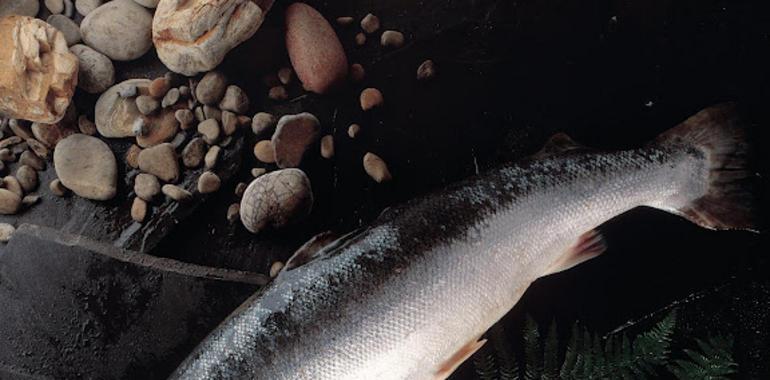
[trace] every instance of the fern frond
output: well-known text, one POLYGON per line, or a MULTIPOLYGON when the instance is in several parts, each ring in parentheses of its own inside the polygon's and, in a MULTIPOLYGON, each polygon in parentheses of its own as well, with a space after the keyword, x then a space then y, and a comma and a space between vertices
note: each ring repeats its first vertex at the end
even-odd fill
POLYGON ((543 354, 543 371, 541 379, 546 380, 559 380, 559 372, 560 366, 559 357, 558 334, 555 319, 551 324, 545 339, 543 354))
POLYGON ((699 350, 684 349, 684 351, 689 360, 676 360, 669 367, 669 371, 681 380, 701 379, 712 380, 730 379, 729 375, 734 375, 737 371, 738 366, 733 360, 731 352, 733 344, 730 337, 712 337, 705 341, 698 339, 696 340, 699 350))
POLYGON ((479 380, 496 380, 499 378, 498 367, 499 367, 493 354, 480 353, 473 356, 473 362, 475 370, 479 380))
POLYGON ((525 323, 524 341, 525 347, 525 357, 524 380, 539 380, 543 373, 543 349, 537 324, 532 318, 528 316, 525 323))

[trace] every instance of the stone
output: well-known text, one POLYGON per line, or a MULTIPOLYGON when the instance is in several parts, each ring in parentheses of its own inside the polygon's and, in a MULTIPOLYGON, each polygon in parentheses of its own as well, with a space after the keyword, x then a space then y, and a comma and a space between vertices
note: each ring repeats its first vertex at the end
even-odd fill
POLYGON ((175 105, 179 100, 180 98, 180 91, 176 88, 174 88, 169 90, 163 98, 161 104, 162 107, 165 108, 175 105))
POLYGON ((15 145, 20 144, 23 140, 21 137, 17 136, 12 136, 5 139, 1 140, 0 141, 0 149, 11 147, 15 145))
POLYGON ((277 86, 270 88, 268 92, 268 96, 271 100, 280 101, 288 99, 288 93, 286 89, 282 86, 277 86))
POLYGON ((166 93, 170 90, 171 85, 169 79, 164 77, 160 77, 151 81, 149 88, 148 86, 149 95, 157 99, 164 97, 166 93))
POLYGON ((178 132, 171 141, 170 143, 174 146, 174 148, 178 150, 184 144, 187 139, 187 135, 183 132, 178 132))
POLYGON ((148 209, 148 205, 146 201, 142 199, 137 197, 132 202, 130 213, 131 217, 135 222, 142 223, 146 218, 148 209))
POLYGON ((363 165, 366 173, 374 180, 379 183, 390 181, 392 177, 385 161, 377 155, 373 153, 369 152, 364 155, 363 160, 363 165))
POLYGON ((39 0, 10 0, 0 2, 0 17, 8 15, 17 15, 22 16, 35 17, 38 13, 40 4, 39 0))
MULTIPOLYGON (((38 123, 33 123, 31 129, 34 139, 48 147, 53 147, 63 138, 64 138, 76 132, 72 129, 68 128, 64 128, 59 124, 53 124, 53 125, 38 123)), ((28 142, 31 139, 27 139, 28 142)))
POLYGON ((167 184, 162 186, 162 193, 172 200, 182 203, 188 201, 192 198, 192 194, 188 191, 176 185, 167 184))
POLYGON ((154 175, 165 182, 176 183, 179 179, 179 167, 177 155, 172 145, 168 143, 164 143, 159 145, 142 150, 138 156, 138 165, 140 170, 154 175))
POLYGON ((161 186, 159 181, 157 177, 151 174, 145 173, 140 173, 135 177, 134 182, 134 191, 137 197, 149 202, 152 201, 155 196, 159 194, 161 190, 161 186))
POLYGON ((135 136, 140 137, 146 135, 148 132, 148 127, 145 122, 146 121, 142 118, 137 118, 132 124, 132 132, 135 136))
POLYGON ((306 90, 321 94, 329 93, 343 83, 347 77, 348 64, 344 49, 332 27, 320 13, 309 5, 302 3, 293 3, 286 9, 286 46, 294 71, 306 90))
POLYGON ((145 7, 150 8, 156 8, 160 0, 133 0, 135 1, 139 4, 145 7))
POLYGON ((24 193, 20 183, 16 177, 12 176, 5 176, 3 180, 5 188, 15 194, 21 199, 24 195, 24 193))
POLYGON ((283 169, 263 175, 253 180, 246 190, 241 203, 240 212, 241 220, 246 229, 253 233, 258 233, 268 226, 276 228, 284 227, 309 215, 313 205, 313 196, 309 180, 303 171, 297 169, 283 169))
POLYGON ((175 111, 175 116, 176 120, 180 123, 182 129, 185 130, 189 128, 192 124, 194 120, 194 116, 192 112, 188 109, 180 109, 175 111))
POLYGON ((10 239, 16 230, 14 226, 10 224, 6 223, 0 223, 0 243, 7 243, 10 239))
POLYGON ((233 203, 228 207, 226 215, 226 218, 229 223, 234 223, 240 219, 240 204, 238 203, 233 203))
POLYGON ((159 115, 145 117, 148 127, 146 134, 137 137, 137 143, 140 147, 145 148, 157 145, 162 143, 171 141, 176 135, 179 129, 179 124, 175 117, 174 113, 170 108, 162 111, 159 115))
POLYGON ((247 184, 243 182, 239 182, 236 186, 234 190, 235 197, 242 198, 243 195, 248 185, 247 184))
POLYGON ((21 197, 17 194, 13 192, 6 189, 0 189, 0 214, 5 215, 9 215, 16 214, 19 210, 21 206, 21 197))
POLYGON ((399 48, 403 46, 405 40, 404 36, 401 32, 390 30, 386 30, 381 36, 381 46, 389 48, 399 48))
POLYGON ((64 15, 59 14, 55 14, 48 17, 47 22, 58 30, 62 33, 68 46, 71 46, 81 41, 81 38, 79 26, 71 19, 64 15))
POLYGON ((119 91, 133 88, 136 93, 147 94, 148 88, 150 81, 146 79, 131 79, 115 85, 110 88, 101 95, 97 101, 95 107, 95 123, 99 133, 104 137, 111 138, 119 138, 133 136, 132 128, 131 128, 133 121, 142 116, 137 106, 134 98, 120 96, 119 91))
POLYGON ((181 97, 186 98, 190 97, 191 93, 191 90, 189 86, 188 86, 183 85, 178 88, 181 97))
POLYGON ((221 181, 219 177, 215 173, 207 171, 202 173, 198 180, 197 185, 197 189, 199 193, 203 194, 207 194, 215 192, 219 189, 221 185, 221 181))
POLYGON ((237 129, 238 121, 237 115, 229 111, 222 111, 222 130, 225 136, 230 136, 234 134, 237 129))
POLYGON ((245 92, 240 87, 233 85, 228 86, 222 99, 219 104, 219 108, 223 111, 230 111, 239 114, 243 114, 247 112, 249 108, 249 99, 245 92))
POLYGON ((96 125, 85 115, 80 115, 78 118, 78 126, 80 133, 93 136, 97 133, 96 125))
POLYGON ((218 66, 230 50, 250 38, 260 27, 273 1, 258 2, 266 7, 262 9, 258 3, 250 0, 232 0, 228 1, 210 0, 161 0, 156 9, 152 27, 154 44, 161 61, 172 71, 189 76, 211 70, 218 66))
POLYGON ((362 110, 367 111, 372 109, 376 107, 382 106, 384 102, 384 98, 382 94, 378 89, 374 88, 366 88, 361 92, 360 97, 360 103, 362 110))
POLYGON ((275 154, 275 161, 279 168, 283 168, 298 167, 300 164, 307 148, 318 140, 320 132, 320 122, 315 116, 309 113, 302 113, 295 115, 285 115, 279 119, 275 132, 272 138, 272 144, 275 154))
POLYGON ((204 105, 203 107, 203 111, 205 119, 213 119, 217 121, 218 122, 220 122, 222 117, 222 111, 214 106, 204 105))
POLYGON ((360 125, 356 124, 351 124, 348 129, 347 132, 348 136, 351 138, 356 138, 360 132, 361 128, 360 125))
MULTIPOLYGON (((26 142, 27 146, 37 155, 42 158, 49 158, 50 151, 44 144, 35 139, 27 139, 26 142)), ((71 134, 67 134, 68 137, 71 134)))
POLYGON ((61 120, 67 111, 74 93, 78 77, 78 58, 70 52, 63 34, 55 28, 41 20, 24 16, 12 15, 0 18, 0 86, 0 113, 9 118, 20 119, 43 123, 52 124, 61 120))
POLYGON ((40 201, 41 197, 37 194, 28 194, 22 198, 22 205, 28 207, 32 206, 36 204, 40 201))
POLYGON ((44 0, 44 4, 47 9, 53 14, 61 14, 64 10, 64 4, 63 0, 44 0))
POLYGON ((355 83, 359 83, 362 82, 365 76, 365 71, 362 65, 357 63, 355 63, 351 65, 350 70, 350 76, 351 80, 355 83))
POLYGON ((58 197, 62 197, 66 195, 68 190, 61 182, 58 178, 53 180, 49 183, 49 188, 52 194, 58 197))
POLYGON ((115 70, 112 62, 108 57, 85 45, 78 44, 71 47, 70 51, 78 57, 79 61, 79 68, 78 87, 89 93, 97 94, 105 91, 115 83, 115 70))
POLYGON ((343 26, 347 26, 352 25, 355 19, 353 17, 347 16, 340 16, 342 17, 337 17, 336 20, 337 24, 343 26))
POLYGON ((363 46, 366 42, 367 38, 365 34, 360 32, 356 34, 354 38, 354 41, 357 46, 363 46))
POLYGON ((19 160, 20 164, 25 165, 34 169, 38 171, 43 171, 46 167, 46 162, 35 154, 34 152, 27 150, 22 153, 19 160))
POLYGON ((265 174, 268 171, 264 168, 252 168, 250 172, 251 176, 255 178, 265 174))
POLYGON ((324 158, 329 159, 333 157, 335 153, 333 135, 327 135, 321 138, 321 146, 320 144, 321 156, 324 158))
POLYGON ((160 106, 160 102, 156 99, 148 95, 143 95, 142 96, 138 96, 135 100, 137 108, 142 115, 148 115, 156 111, 160 106))
POLYGON ((368 34, 372 34, 380 28, 380 21, 378 17, 370 13, 361 20, 360 25, 363 30, 368 34))
POLYGON ((221 148, 218 146, 211 146, 206 154, 204 158, 204 165, 205 169, 210 170, 216 167, 219 157, 221 153, 221 148))
POLYGON ((256 158, 260 161, 264 163, 275 163, 275 154, 272 142, 269 140, 263 140, 256 143, 254 147, 254 154, 256 158))
POLYGON ((2 148, 4 149, 0 149, 0 161, 5 162, 15 162, 17 158, 15 154, 8 148, 2 148))
POLYGON ((64 6, 64 11, 63 13, 66 17, 71 18, 74 16, 74 5, 72 1, 73 0, 63 0, 64 6))
POLYGON ((108 200, 113 198, 117 191, 117 166, 115 158, 111 150, 104 142, 97 138, 82 134, 73 134, 61 140, 55 147, 53 160, 55 169, 58 177, 65 186, 81 197, 94 200, 108 200))
POLYGON ((75 7, 78 13, 84 16, 88 15, 91 12, 103 4, 103 0, 75 0, 75 7))
POLYGON ((221 133, 218 122, 214 119, 207 119, 199 124, 197 130, 203 137, 206 142, 211 145, 216 144, 220 137, 221 133))
POLYGON ((85 16, 80 25, 82 39, 87 45, 104 54, 115 61, 129 61, 139 58, 149 51, 152 46, 152 28, 153 16, 149 11, 132 0, 113 0, 100 6, 85 16))
POLYGON ((293 74, 293 70, 289 67, 285 67, 280 69, 279 69, 277 73, 278 78, 281 84, 286 85, 288 85, 290 82, 293 74))
POLYGON ((417 70, 416 79, 423 81, 428 80, 434 77, 436 72, 435 65, 433 61, 429 59, 421 63, 417 70))
POLYGON ((16 172, 16 176, 25 194, 35 190, 38 185, 38 177, 37 173, 34 169, 27 165, 20 165, 16 172))
POLYGON ((132 144, 127 151, 125 156, 125 160, 128 165, 133 168, 138 168, 138 158, 139 154, 142 150, 138 145, 132 144))
POLYGON ((137 86, 133 84, 125 83, 118 89, 118 95, 123 98, 128 98, 137 96, 138 90, 137 86))
POLYGON ((227 79, 220 71, 212 71, 207 73, 206 73, 197 85, 195 91, 196 99, 200 102, 206 105, 216 105, 221 101, 225 94, 227 87, 227 79))
POLYGON ((284 266, 283 262, 277 261, 271 265, 269 272, 269 276, 274 279, 280 273, 284 266))
POLYGON ((17 136, 25 140, 33 137, 32 131, 28 125, 24 122, 14 119, 8 121, 8 125, 12 132, 17 136))
POLYGON ((201 138, 194 138, 186 145, 182 152, 182 161, 185 167, 190 168, 196 168, 200 166, 203 161, 205 155, 207 151, 207 145, 205 141, 201 138))

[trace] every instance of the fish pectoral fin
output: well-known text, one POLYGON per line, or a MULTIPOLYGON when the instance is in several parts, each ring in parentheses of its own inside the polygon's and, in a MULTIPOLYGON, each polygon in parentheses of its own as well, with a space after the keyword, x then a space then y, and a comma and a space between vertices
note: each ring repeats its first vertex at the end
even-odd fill
POLYGON ((571 268, 588 260, 596 257, 603 253, 607 248, 604 238, 597 230, 592 230, 585 233, 578 238, 577 242, 573 245, 552 264, 544 275, 548 275, 566 270, 571 268))
POLYGON ((478 338, 469 342, 462 347, 446 361, 440 365, 435 374, 434 380, 442 380, 446 379, 465 361, 481 348, 487 341, 487 339, 478 339, 478 338))
POLYGON ((295 252, 287 261, 286 264, 282 270, 287 270, 298 267, 314 259, 323 248, 339 238, 339 234, 329 231, 325 231, 314 236, 305 243, 299 248, 295 252))
POLYGON ((541 150, 534 154, 533 158, 543 158, 566 152, 589 150, 587 147, 576 142, 566 134, 560 132, 549 138, 541 150))

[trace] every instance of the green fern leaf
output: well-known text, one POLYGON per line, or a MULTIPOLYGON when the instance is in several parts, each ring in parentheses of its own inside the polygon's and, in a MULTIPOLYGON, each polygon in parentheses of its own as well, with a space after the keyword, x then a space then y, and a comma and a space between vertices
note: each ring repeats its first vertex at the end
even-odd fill
POLYGON ((717 380, 728 379, 737 372, 738 365, 733 360, 731 352, 733 344, 731 338, 725 337, 712 337, 705 341, 698 339, 696 341, 700 351, 688 349, 684 350, 689 360, 676 360, 669 367, 669 371, 681 380, 701 379, 710 380, 717 380))
POLYGON ((543 371, 541 379, 546 380, 555 380, 559 379, 559 368, 560 370, 559 353, 558 336, 556 323, 554 319, 551 324, 545 339, 543 358, 543 371))
POLYGON ((524 379, 529 380, 538 380, 542 377, 543 371, 543 349, 537 323, 531 317, 527 317, 525 324, 524 340, 525 348, 525 366, 524 379))

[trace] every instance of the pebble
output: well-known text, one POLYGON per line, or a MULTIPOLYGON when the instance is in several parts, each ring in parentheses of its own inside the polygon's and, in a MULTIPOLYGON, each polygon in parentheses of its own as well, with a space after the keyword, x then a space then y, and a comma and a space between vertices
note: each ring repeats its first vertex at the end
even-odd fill
POLYGON ((22 139, 27 140, 25 139, 33 138, 32 132, 30 128, 27 124, 16 119, 9 119, 8 125, 11 130, 14 134, 22 139))
POLYGON ((352 25, 355 19, 353 17, 347 16, 336 17, 336 21, 338 25, 345 26, 352 25))
POLYGON ((0 161, 7 162, 15 162, 17 158, 15 154, 9 149, 7 148, 2 148, 4 149, 0 149, 0 161))
POLYGON ((140 93, 145 96, 150 81, 146 79, 131 79, 112 86, 100 96, 95 105, 95 123, 98 131, 103 137, 110 138, 119 138, 133 136, 131 125, 136 118, 142 115, 138 109, 134 98, 120 96, 119 92, 124 90, 136 94, 140 93))
POLYGON ((38 203, 41 199, 40 195, 36 194, 28 194, 22 198, 22 205, 29 207, 34 205, 38 203))
POLYGON ((127 151, 125 156, 125 160, 128 165, 133 168, 138 168, 138 158, 139 154, 142 150, 138 145, 132 144, 127 151))
POLYGON ((71 18, 74 16, 74 6, 72 0, 63 0, 64 4, 64 11, 63 13, 66 17, 71 18))
POLYGON ((38 13, 40 4, 39 0, 5 0, 0 2, 0 17, 11 14, 31 17, 35 17, 38 13))
POLYGON ((276 119, 272 114, 264 112, 260 112, 255 114, 253 118, 251 123, 252 131, 256 136, 266 135, 273 132, 272 130, 276 124, 276 119))
POLYGON ((203 107, 199 106, 195 108, 194 113, 195 119, 199 122, 206 120, 205 113, 204 115, 203 107))
POLYGON ((24 140, 21 137, 17 136, 13 136, 0 140, 0 149, 6 148, 20 143, 24 140))
POLYGON ((167 184, 162 186, 162 193, 169 198, 178 202, 186 202, 192 198, 192 194, 188 191, 178 186, 167 184))
POLYGON ((12 225, 7 223, 0 223, 0 242, 3 243, 7 243, 15 232, 16 228, 12 225))
POLYGON ((44 4, 47 9, 53 14, 61 14, 64 10, 64 5, 63 0, 44 0, 44 4))
POLYGON ((187 135, 183 132, 178 132, 171 141, 170 143, 174 146, 174 148, 178 150, 185 142, 187 138, 187 135))
POLYGON ((222 111, 214 106, 204 105, 203 107, 203 111, 205 119, 214 119, 219 122, 221 119, 222 111))
POLYGON ((22 153, 19 160, 20 164, 28 166, 38 171, 43 171, 46 167, 46 162, 35 154, 34 152, 27 150, 22 153))
POLYGON ((239 182, 236 186, 234 190, 234 195, 239 198, 241 198, 243 195, 248 185, 247 184, 243 182, 239 182))
POLYGON ((404 42, 404 37, 403 33, 396 31, 390 30, 386 30, 381 36, 380 42, 383 47, 394 48, 399 48, 403 46, 404 42))
POLYGON ((150 8, 156 8, 158 5, 160 1, 161 0, 133 0, 135 1, 139 4, 145 7, 150 8))
POLYGON ((20 183, 16 177, 10 176, 5 176, 3 180, 5 188, 15 194, 21 199, 24 195, 23 190, 20 183))
POLYGON ((278 121, 275 133, 273 134, 272 143, 275 154, 275 163, 281 168, 298 167, 307 148, 318 140, 320 132, 320 122, 315 116, 309 113, 302 113, 295 115, 285 115, 278 121))
POLYGON ((135 97, 138 93, 138 89, 136 85, 131 84, 127 84, 122 86, 118 89, 118 93, 120 97, 125 98, 135 97))
POLYGON ((134 191, 138 197, 146 201, 150 202, 154 197, 160 193, 161 186, 159 181, 157 177, 151 174, 145 173, 139 173, 135 178, 134 187, 134 191))
POLYGON ((49 188, 52 194, 53 194, 58 197, 62 197, 66 195, 68 190, 61 182, 58 178, 53 180, 49 183, 49 188))
POLYGON ((365 71, 362 65, 357 63, 355 63, 351 65, 350 72, 350 77, 353 82, 356 83, 362 82, 365 76, 365 71))
POLYGON ((264 168, 252 168, 250 174, 255 178, 265 174, 268 171, 264 168))
POLYGON ((269 225, 278 228, 288 225, 308 215, 312 209, 313 201, 313 196, 309 180, 303 171, 296 169, 283 169, 263 175, 253 180, 246 190, 242 199, 240 211, 241 220, 246 229, 253 233, 258 233, 269 225))
POLYGON ((63 139, 58 143, 54 152, 53 162, 58 177, 65 186, 81 197, 94 200, 108 200, 113 198, 117 191, 117 166, 115 158, 110 148, 104 142, 97 138, 82 134, 73 134, 63 139))
POLYGON ((354 41, 357 46, 363 46, 366 42, 367 38, 365 34, 360 32, 356 34, 354 38, 354 41))
POLYGON ((269 89, 268 96, 271 100, 280 101, 288 99, 288 93, 284 87, 282 86, 276 86, 269 89))
POLYGON ((385 161, 375 154, 370 152, 369 152, 364 155, 363 160, 363 166, 366 173, 374 180, 379 183, 390 181, 392 177, 385 161))
POLYGON ((78 13, 84 16, 88 15, 92 11, 102 5, 103 0, 75 0, 75 7, 78 13))
POLYGON ((136 59, 148 52, 153 45, 151 35, 153 16, 149 11, 132 0, 113 0, 99 7, 91 12, 82 20, 80 28, 82 37, 86 44, 116 61, 128 61, 136 59))
POLYGON ((361 20, 360 25, 363 30, 368 34, 372 34, 380 28, 380 21, 378 17, 370 13, 361 20))
POLYGON ((224 111, 225 110, 239 114, 243 114, 247 112, 249 107, 249 101, 248 97, 240 87, 233 85, 229 85, 223 97, 219 104, 219 108, 224 111))
POLYGON ((320 13, 309 5, 302 3, 293 3, 286 9, 286 46, 294 71, 306 90, 321 94, 328 93, 343 83, 347 77, 348 64, 344 49, 332 27, 320 13))
POLYGON ((269 271, 269 275, 271 278, 275 278, 280 273, 284 266, 284 263, 283 263, 279 261, 275 261, 271 266, 269 271))
POLYGON ((177 88, 173 88, 168 91, 163 98, 161 104, 163 108, 169 107, 174 105, 179 101, 180 97, 180 92, 177 88))
POLYGON ((179 128, 179 124, 171 110, 163 110, 159 115, 146 117, 148 120, 148 129, 146 134, 137 137, 137 143, 139 146, 144 148, 153 146, 170 141, 176 136, 179 128))
POLYGON ((146 95, 140 95, 135 100, 137 108, 142 115, 148 115, 156 111, 160 106, 160 102, 156 99, 150 96, 146 95))
POLYGON ((254 154, 256 158, 260 161, 264 163, 275 163, 275 155, 272 142, 269 140, 263 140, 256 143, 254 147, 254 154))
POLYGON ((366 88, 361 92, 360 97, 360 103, 362 110, 367 111, 380 106, 384 103, 384 98, 382 94, 378 89, 374 88, 366 88))
POLYGON ((434 62, 429 59, 421 63, 417 70, 416 78, 421 81, 428 80, 434 77, 436 71, 434 62))
POLYGON ((148 88, 149 94, 151 96, 158 99, 162 98, 169 91, 170 87, 170 80, 164 77, 160 77, 151 81, 151 82, 148 88))
POLYGON ((5 215, 11 215, 17 213, 21 206, 21 197, 17 194, 9 190, 5 189, 0 189, 0 214, 5 215))
POLYGON ((238 122, 238 117, 233 113, 229 111, 222 111, 222 131, 226 136, 230 136, 234 134, 237 128, 238 122))
POLYGON ((219 123, 214 119, 207 119, 199 124, 197 130, 203 137, 206 142, 211 145, 216 144, 220 137, 221 131, 219 127, 219 123))
POLYGON ((131 208, 130 213, 132 220, 137 221, 135 222, 142 223, 146 218, 148 209, 148 205, 146 201, 138 197, 133 200, 131 208))
POLYGON ((293 70, 289 67, 285 67, 278 70, 277 75, 278 78, 281 83, 281 84, 286 85, 290 83, 293 74, 293 70))
POLYGON ((38 185, 38 176, 36 171, 31 167, 27 165, 21 165, 16 172, 16 176, 25 194, 35 190, 38 185))
POLYGON ((198 180, 197 187, 198 192, 202 194, 207 194, 215 192, 219 189, 221 185, 221 181, 219 177, 215 173, 208 171, 202 173, 198 180))
POLYGON ((78 119, 78 128, 81 133, 88 135, 95 135, 97 132, 96 125, 85 115, 80 115, 78 119))
MULTIPOLYGON (((49 158, 50 151, 44 144, 39 141, 35 139, 29 139, 25 142, 31 150, 41 158, 49 158)), ((70 134, 66 135, 69 136, 70 134)))
POLYGON ((172 145, 168 143, 164 143, 142 150, 138 156, 138 166, 140 170, 154 175, 165 182, 169 182, 174 183, 178 181, 180 173, 177 155, 172 145))
POLYGON ((227 81, 225 75, 217 71, 211 71, 204 75, 203 77, 197 85, 195 91, 196 99, 200 102, 206 105, 215 105, 221 101, 225 93, 227 86, 227 81))
POLYGON ((348 136, 351 138, 356 138, 360 132, 361 128, 360 125, 356 124, 351 124, 348 129, 347 132, 348 136))
POLYGON ((244 115, 237 115, 237 122, 239 126, 247 126, 251 124, 252 120, 252 118, 248 116, 244 115))
POLYGON ((321 156, 324 158, 329 159, 333 157, 335 153, 333 135, 327 135, 321 138, 321 143, 320 147, 321 151, 321 156))
POLYGON ((71 19, 65 15, 55 14, 48 17, 47 22, 62 33, 68 46, 71 46, 81 41, 80 27, 71 19))
POLYGON ((188 129, 192 124, 194 120, 194 116, 192 112, 188 109, 180 109, 174 112, 175 117, 177 121, 181 124, 181 128, 184 130, 188 129))
POLYGON ((207 144, 203 139, 198 137, 191 140, 185 147, 182 151, 182 161, 184 166, 188 168, 195 168, 200 166, 206 153, 207 144))
POLYGON ((227 221, 232 224, 233 223, 240 219, 240 204, 238 203, 234 203, 229 206, 227 210, 226 217, 227 221))
POLYGON ((216 167, 219 157, 221 153, 221 148, 218 146, 211 146, 208 151, 204 157, 204 165, 205 169, 210 170, 216 167))
POLYGON ((181 97, 188 98, 191 94, 191 90, 189 86, 188 86, 183 85, 178 88, 181 97))
POLYGON ((138 137, 146 135, 148 132, 148 127, 145 122, 146 121, 142 118, 137 118, 132 124, 132 129, 133 135, 138 137))

